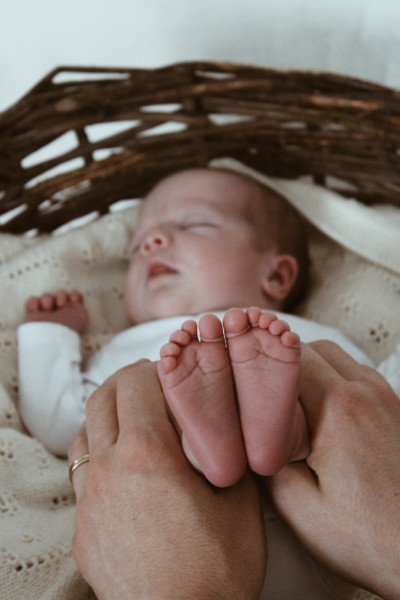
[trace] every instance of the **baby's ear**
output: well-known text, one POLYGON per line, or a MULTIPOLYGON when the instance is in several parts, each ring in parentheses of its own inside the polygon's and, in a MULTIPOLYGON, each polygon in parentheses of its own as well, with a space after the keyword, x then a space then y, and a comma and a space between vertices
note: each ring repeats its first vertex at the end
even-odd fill
POLYGON ((269 297, 278 301, 282 301, 287 297, 297 278, 298 274, 298 262, 294 256, 287 254, 282 254, 269 257, 268 266, 262 280, 262 287, 265 294, 269 297))

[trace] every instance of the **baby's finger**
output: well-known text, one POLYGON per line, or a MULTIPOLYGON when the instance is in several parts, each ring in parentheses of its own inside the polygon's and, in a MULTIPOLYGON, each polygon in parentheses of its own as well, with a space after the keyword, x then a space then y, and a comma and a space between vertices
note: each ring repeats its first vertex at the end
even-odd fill
POLYGON ((65 290, 61 289, 56 292, 55 297, 55 303, 58 308, 62 308, 68 304, 69 298, 68 294, 65 290))
POLYGON ((54 297, 51 293, 46 293, 41 296, 40 301, 40 305, 41 309, 45 311, 49 311, 53 310, 54 306, 54 297))
POLYGON ((40 299, 36 296, 31 296, 26 300, 25 305, 25 310, 28 312, 36 312, 40 310, 40 299))
POLYGON ((84 299, 83 298, 83 294, 76 290, 72 290, 70 294, 70 301, 73 303, 83 303, 84 299))

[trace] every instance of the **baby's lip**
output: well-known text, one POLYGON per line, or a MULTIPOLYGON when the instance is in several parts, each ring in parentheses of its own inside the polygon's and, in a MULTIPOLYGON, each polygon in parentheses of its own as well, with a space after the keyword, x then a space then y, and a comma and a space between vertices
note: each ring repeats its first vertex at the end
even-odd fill
POLYGON ((147 267, 147 279, 150 280, 163 276, 176 274, 178 271, 172 266, 162 261, 151 261, 147 267))

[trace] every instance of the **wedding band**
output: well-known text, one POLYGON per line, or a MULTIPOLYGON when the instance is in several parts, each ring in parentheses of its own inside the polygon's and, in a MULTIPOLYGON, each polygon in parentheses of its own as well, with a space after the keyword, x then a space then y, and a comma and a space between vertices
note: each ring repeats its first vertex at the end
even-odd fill
POLYGON ((78 467, 87 462, 90 460, 90 454, 84 454, 73 461, 69 468, 69 478, 71 485, 72 483, 72 476, 74 472, 78 467))

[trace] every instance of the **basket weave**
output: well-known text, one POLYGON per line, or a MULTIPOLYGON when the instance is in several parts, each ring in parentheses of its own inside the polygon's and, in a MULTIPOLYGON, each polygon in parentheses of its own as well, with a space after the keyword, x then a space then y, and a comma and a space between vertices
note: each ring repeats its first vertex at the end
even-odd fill
POLYGON ((367 203, 390 203, 400 206, 400 93, 392 89, 353 78, 325 73, 285 71, 223 63, 198 62, 177 64, 158 69, 114 69, 65 67, 54 70, 17 103, 0 115, 0 230, 19 233, 31 230, 48 233, 63 224, 94 211, 99 215, 106 213, 111 205, 121 199, 141 197, 162 176, 182 168, 206 165, 213 157, 230 156, 268 175, 292 178, 308 174, 318 183, 367 203), (126 129, 95 140, 89 132, 94 125, 120 123, 126 129), (56 152, 47 146, 67 133, 75 141, 72 148, 56 152), (45 159, 34 153, 47 147, 45 159))

